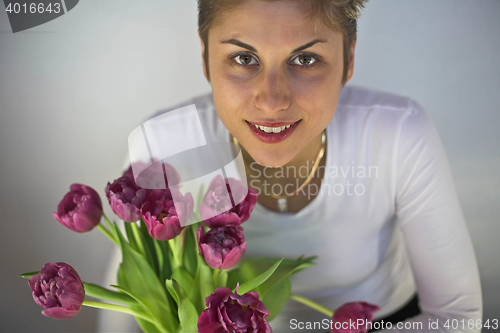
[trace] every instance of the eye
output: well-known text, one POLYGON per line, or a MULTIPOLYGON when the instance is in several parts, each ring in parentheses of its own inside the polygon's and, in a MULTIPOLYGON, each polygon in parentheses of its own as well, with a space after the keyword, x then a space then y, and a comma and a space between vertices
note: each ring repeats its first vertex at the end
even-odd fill
POLYGON ((298 65, 303 67, 307 67, 311 66, 319 60, 319 56, 307 53, 302 53, 304 54, 300 54, 291 60, 293 65, 298 65))
POLYGON ((245 66, 257 65, 259 64, 255 57, 251 54, 244 52, 243 53, 239 53, 231 55, 231 59, 233 59, 239 64, 245 66))

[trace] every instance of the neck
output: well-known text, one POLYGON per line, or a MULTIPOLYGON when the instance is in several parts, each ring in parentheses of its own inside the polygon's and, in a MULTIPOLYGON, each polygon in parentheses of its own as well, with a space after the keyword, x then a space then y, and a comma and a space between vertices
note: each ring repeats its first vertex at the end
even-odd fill
MULTIPOLYGON (((317 158, 322 145, 321 140, 323 131, 317 136, 311 142, 286 164, 280 167, 268 167, 258 164, 251 156, 241 144, 240 145, 244 161, 249 170, 253 170, 256 174, 264 175, 264 169, 266 175, 271 175, 270 180, 268 177, 268 182, 273 182, 273 178, 277 182, 286 181, 297 178, 301 179, 305 179, 310 172, 317 158), (277 177, 274 176, 276 173, 277 177)), ((231 142, 233 138, 231 134, 231 142)), ((323 154, 326 155, 326 150, 323 154)))
POLYGON ((288 163, 283 166, 274 168, 268 168, 258 165, 245 149, 244 147, 240 146, 244 161, 247 175, 248 185, 256 190, 258 194, 258 202, 265 207, 271 210, 282 212, 297 212, 306 206, 318 193, 316 190, 314 195, 310 196, 309 186, 314 185, 317 189, 320 185, 325 172, 320 169, 325 166, 326 142, 323 143, 323 132, 313 140, 298 154, 288 163), (278 191, 274 193, 276 184, 278 191), (293 190, 288 189, 291 184, 293 190), (303 191, 307 187, 306 192, 303 191))

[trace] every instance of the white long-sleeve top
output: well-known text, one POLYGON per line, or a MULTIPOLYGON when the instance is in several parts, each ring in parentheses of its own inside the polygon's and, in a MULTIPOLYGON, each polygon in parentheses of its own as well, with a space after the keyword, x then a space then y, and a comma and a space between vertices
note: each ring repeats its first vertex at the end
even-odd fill
MULTIPOLYGON (((408 98, 347 85, 342 91, 336 113, 326 129, 327 147, 325 170, 319 193, 305 208, 295 214, 277 213, 257 204, 249 220, 243 224, 247 245, 244 258, 264 256, 296 259, 301 255, 310 256, 317 255, 316 265, 292 276, 292 292, 305 296, 333 310, 345 302, 364 301, 378 305, 381 309, 374 317, 380 319, 398 310, 418 292, 422 314, 406 321, 419 323, 411 329, 392 329, 399 332, 480 332, 480 328, 469 329, 468 323, 482 318, 482 301, 479 275, 473 248, 459 204, 446 156, 437 132, 431 120, 419 104, 408 98), (452 322, 455 318, 460 328, 453 331, 452 322)), ((282 313, 271 322, 274 332, 307 331, 295 329, 301 323, 321 323, 326 317, 290 299, 282 313)), ((213 105, 212 96, 208 95, 192 100, 184 105, 195 104, 198 110, 203 110, 208 135, 212 141, 228 141, 229 133, 218 117, 213 105)), ((318 326, 310 332, 326 332, 325 326, 318 326)))

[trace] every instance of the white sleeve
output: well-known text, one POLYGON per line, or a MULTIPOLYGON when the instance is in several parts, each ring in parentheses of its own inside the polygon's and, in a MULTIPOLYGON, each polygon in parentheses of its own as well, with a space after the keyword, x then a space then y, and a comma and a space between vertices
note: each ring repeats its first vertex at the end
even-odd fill
POLYGON ((441 141, 432 121, 419 104, 410 101, 406 116, 402 124, 397 155, 396 178, 396 213, 406 241, 409 257, 417 286, 422 314, 402 322, 403 328, 395 328, 380 332, 481 332, 480 328, 476 328, 477 320, 482 320, 482 299, 480 282, 477 264, 472 244, 454 186, 450 168, 441 141))

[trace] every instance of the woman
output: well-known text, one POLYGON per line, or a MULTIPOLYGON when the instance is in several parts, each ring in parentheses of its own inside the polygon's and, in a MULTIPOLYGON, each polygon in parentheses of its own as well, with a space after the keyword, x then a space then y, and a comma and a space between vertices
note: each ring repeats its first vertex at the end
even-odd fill
MULTIPOLYGON (((212 94, 188 102, 204 112, 213 141, 233 141, 241 146, 250 185, 258 192, 258 203, 245 227, 248 257, 262 256, 296 258, 302 255, 318 255, 317 265, 293 276, 292 290, 333 310, 346 302, 365 301, 380 306, 374 319, 397 322, 403 320, 408 324, 393 329, 399 332, 453 331, 446 324, 446 319, 462 321, 481 319, 482 307, 479 277, 474 253, 454 188, 444 150, 431 120, 417 103, 407 98, 355 87, 344 87, 353 74, 356 39, 356 20, 365 1, 326 0, 322 1, 199 0, 199 31, 203 53, 205 76, 212 86, 212 94)), ((290 300, 284 310, 271 324, 275 332, 296 330, 298 323, 319 322, 324 316, 290 300)), ((465 325, 459 331, 480 332, 465 325)))
MULTIPOLYGON (((406 98, 357 88, 343 88, 353 74, 357 16, 365 1, 220 1, 200 0, 199 24, 205 75, 213 89, 213 108, 229 133, 237 139, 243 151, 250 184, 260 194, 255 211, 245 227, 248 256, 282 256, 295 258, 301 255, 318 255, 317 265, 297 275, 292 282, 293 290, 333 309, 345 302, 364 300, 382 307, 375 319, 380 319, 399 313, 409 316, 418 314, 418 308, 403 309, 418 294, 421 314, 410 320, 423 324, 419 331, 430 331, 429 320, 445 331, 445 319, 480 319, 482 311, 479 279, 475 257, 454 189, 445 154, 432 122, 418 104, 406 98), (321 143, 326 128, 326 144, 321 143), (317 170, 312 169, 319 158, 317 170)), ((271 323, 275 331, 290 331, 290 319, 301 321, 319 321, 322 317, 307 313, 307 308, 290 301, 281 317, 271 323)), ((210 97, 197 100, 200 107, 210 108, 210 97)))

